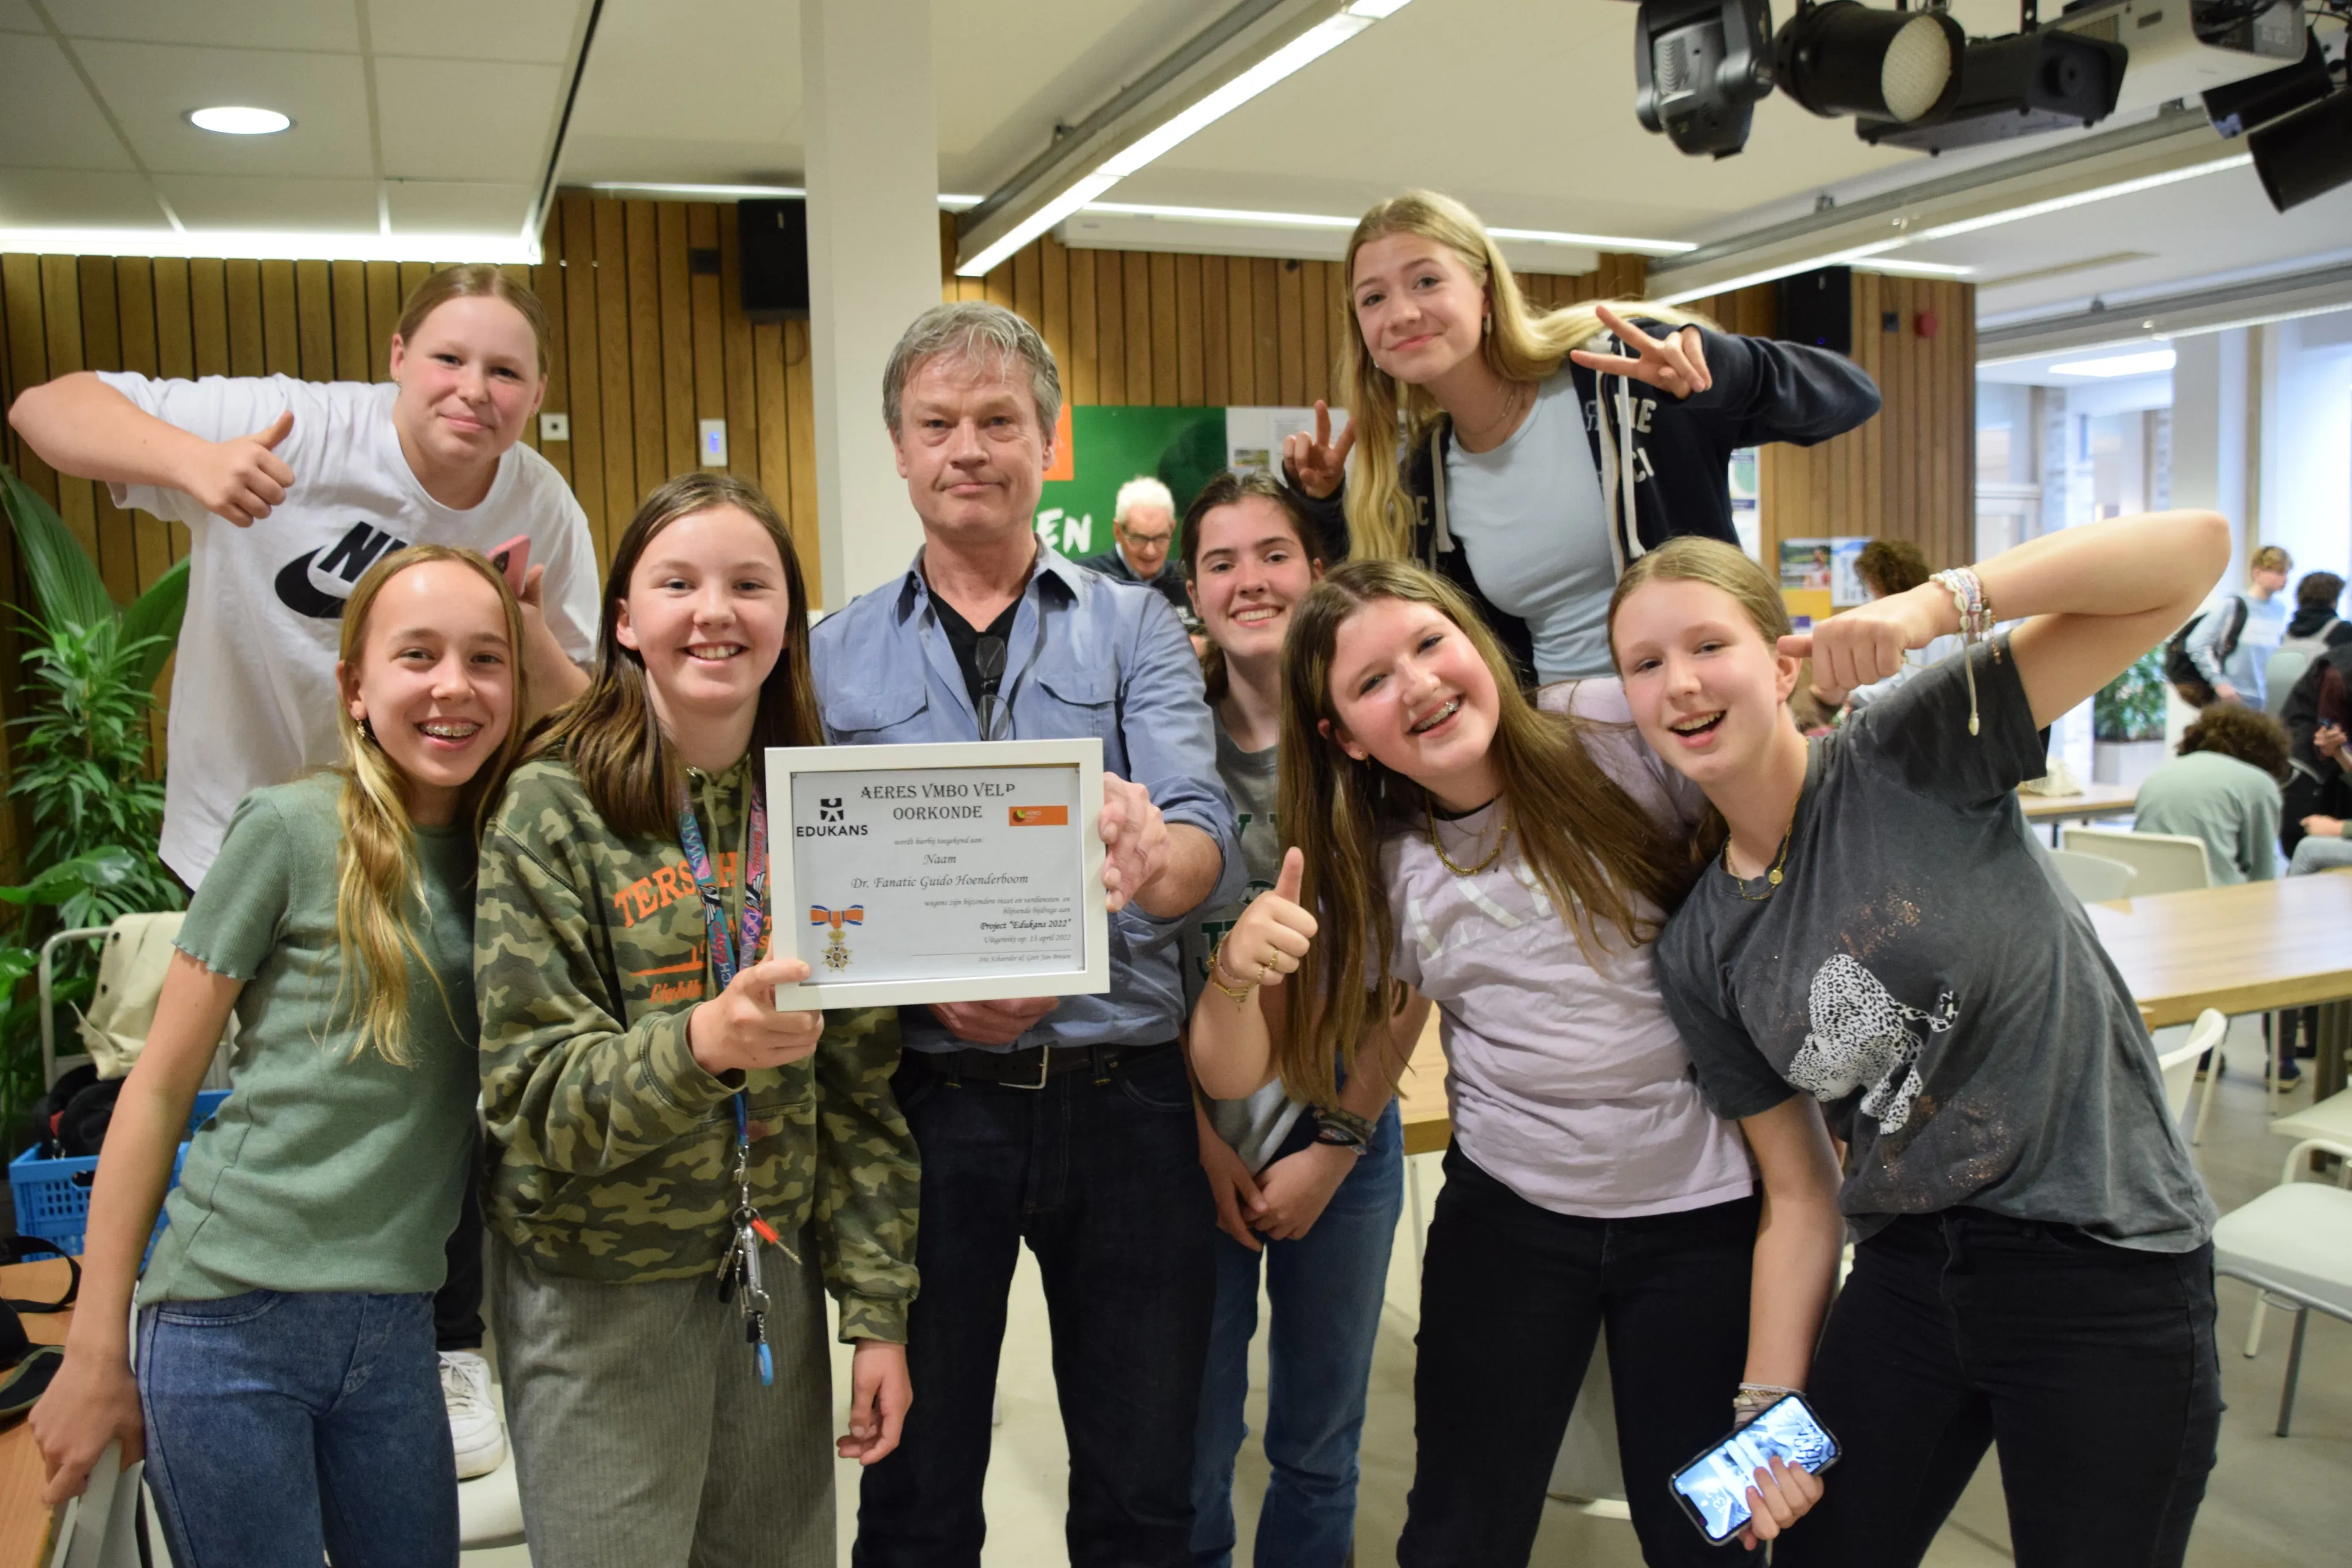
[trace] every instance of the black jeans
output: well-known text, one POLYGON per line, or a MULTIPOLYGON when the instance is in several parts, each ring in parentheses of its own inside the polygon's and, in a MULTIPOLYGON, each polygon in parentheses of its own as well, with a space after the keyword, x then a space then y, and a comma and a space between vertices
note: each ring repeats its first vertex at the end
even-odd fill
POLYGON ((1403 1568, 1500 1568, 1528 1563, 1541 1516, 1546 1489, 1600 1326, 1605 1320, 1622 1464, 1637 1534, 1648 1563, 1725 1565, 1761 1561, 1733 1546, 1711 1547, 1668 1492, 1671 1473, 1729 1434, 1746 1353, 1749 1280, 1760 1205, 1755 1197, 1672 1214, 1612 1221, 1559 1215, 1527 1202, 1454 1148, 1449 1153, 1424 1256, 1415 1378, 1417 1465, 1397 1560, 1403 1568))
POLYGON ((2103 1244, 2076 1229, 1961 1209, 1897 1220, 1858 1247, 1854 1269, 1834 1306, 1814 1363, 1808 1398, 1843 1447, 1819 1505, 1786 1536, 1773 1561, 1785 1568, 1897 1568, 1918 1563, 1990 1444, 1997 1444, 2015 1559, 2021 1568, 2158 1568, 2179 1564, 2215 1455, 2221 1412, 2210 1246, 2182 1254, 2148 1253, 2103 1244))
POLYGON ((467 1167, 467 1179, 457 1221, 445 1245, 446 1278, 432 1302, 436 1351, 480 1351, 486 1334, 481 1312, 484 1289, 484 1228, 479 1202, 484 1154, 478 1122, 467 1167))
POLYGON ((982 1491, 991 1447, 991 1415, 1011 1279, 1024 1241, 1037 1258, 1050 1316, 1055 1378, 1069 1449, 1067 1551, 1074 1568, 1189 1564, 1195 1426, 1214 1293, 1214 1207, 1200 1165, 1190 1083, 1173 1044, 1126 1060, 1103 1081, 1087 1070, 1057 1076, 1034 1091, 975 1081, 950 1084, 922 1053, 907 1051, 893 1085, 920 1152, 919 1293, 911 1310, 908 1351, 915 1397, 898 1450, 864 1473, 854 1563, 861 1568, 977 1568, 985 1532, 982 1491))

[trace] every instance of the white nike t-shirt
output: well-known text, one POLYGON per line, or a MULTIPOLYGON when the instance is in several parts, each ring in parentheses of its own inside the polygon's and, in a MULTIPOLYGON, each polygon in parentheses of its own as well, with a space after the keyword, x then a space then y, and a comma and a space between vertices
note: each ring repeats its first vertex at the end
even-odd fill
POLYGON ((530 536, 530 561, 547 566, 544 598, 551 630, 575 662, 589 659, 599 616, 597 564, 584 514, 561 475, 536 452, 519 444, 506 454, 484 501, 465 511, 444 507, 428 496, 402 453, 392 415, 396 385, 309 383, 287 377, 156 380, 124 372, 100 377, 146 413, 210 441, 257 433, 290 408, 294 428, 276 450, 296 476, 285 501, 243 530, 208 512, 186 492, 150 486, 110 486, 115 503, 186 523, 192 533, 190 593, 173 678, 162 859, 193 888, 215 858, 232 812, 245 795, 339 760, 334 673, 343 601, 366 568, 389 551, 414 543, 440 543, 488 551, 520 533, 530 536))

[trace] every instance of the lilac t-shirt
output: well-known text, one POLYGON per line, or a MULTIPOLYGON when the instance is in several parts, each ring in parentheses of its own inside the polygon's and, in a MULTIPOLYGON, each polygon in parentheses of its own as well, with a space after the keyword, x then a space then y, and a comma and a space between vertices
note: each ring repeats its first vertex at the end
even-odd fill
MULTIPOLYGON (((1744 1197, 1753 1190, 1753 1169, 1738 1129, 1708 1111, 1694 1079, 1689 1055, 1662 1001, 1651 945, 1633 945, 1611 926, 1597 931, 1598 963, 1590 962, 1516 847, 1484 873, 1464 878, 1444 868, 1423 833, 1395 837, 1383 847, 1382 866, 1397 935, 1390 970, 1436 1004, 1448 1065, 1446 1085, 1455 1142, 1468 1158, 1527 1201, 1556 1213, 1614 1219, 1688 1210, 1744 1197)), ((1704 797, 1640 740, 1617 680, 1596 679, 1546 688, 1538 705, 1595 721, 1584 738, 1595 760, 1634 800, 1664 822, 1687 832, 1704 810, 1704 797)), ((1494 845, 1496 806, 1437 826, 1448 858, 1472 866, 1494 845)), ((1636 902, 1654 920, 1664 912, 1636 902)))

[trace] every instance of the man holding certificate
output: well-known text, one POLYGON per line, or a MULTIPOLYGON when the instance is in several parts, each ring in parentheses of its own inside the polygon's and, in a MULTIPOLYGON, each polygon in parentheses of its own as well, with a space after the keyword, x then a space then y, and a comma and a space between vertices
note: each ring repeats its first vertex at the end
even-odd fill
POLYGON ((1109 990, 1105 994, 908 1005, 900 1015, 907 1052, 893 1086, 922 1155, 918 1297, 909 1321, 908 1355, 916 1398, 899 1450, 865 1473, 855 1561, 864 1566, 978 1564, 996 1369, 1013 1265, 1024 1241, 1037 1256, 1047 1298, 1070 1462, 1068 1545, 1074 1565, 1189 1563, 1193 1428, 1213 1292, 1213 1207, 1198 1163, 1191 1086, 1176 1042, 1183 1006, 1178 937, 1186 916, 1236 896, 1244 875, 1196 660, 1165 599, 1076 567, 1031 531, 1061 401, 1056 367, 1037 331, 1001 307, 965 301, 926 311, 898 342, 884 377, 885 417, 927 542, 904 577, 866 595, 816 627, 812 654, 824 729, 837 745, 1099 740, 1109 990))

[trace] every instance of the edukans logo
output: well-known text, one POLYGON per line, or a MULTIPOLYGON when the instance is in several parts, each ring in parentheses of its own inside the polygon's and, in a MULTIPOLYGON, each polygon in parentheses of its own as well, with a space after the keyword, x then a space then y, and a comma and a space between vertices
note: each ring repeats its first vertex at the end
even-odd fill
POLYGON ((845 822, 845 812, 842 797, 820 797, 820 822, 845 822))

